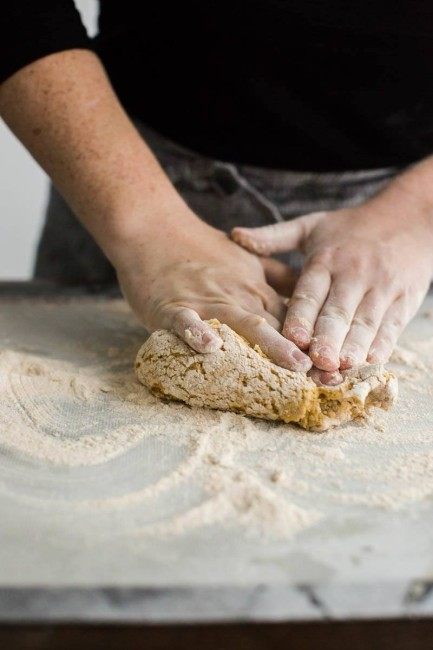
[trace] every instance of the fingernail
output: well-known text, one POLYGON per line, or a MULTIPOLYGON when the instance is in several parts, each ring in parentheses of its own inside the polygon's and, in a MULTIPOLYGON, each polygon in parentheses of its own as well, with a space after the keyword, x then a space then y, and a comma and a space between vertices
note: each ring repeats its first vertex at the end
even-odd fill
POLYGON ((202 337, 202 341, 205 347, 208 352, 214 352, 221 348, 222 344, 222 340, 218 337, 210 335, 205 333, 202 337))
POLYGON ((350 368, 354 366, 359 365, 360 361, 355 355, 347 354, 341 357, 340 358, 340 364, 342 368, 347 369, 345 368, 350 368))
POLYGON ((331 360, 334 358, 335 354, 334 350, 328 346, 322 346, 315 350, 314 349, 314 353, 316 357, 320 357, 324 359, 328 359, 331 360))
POLYGON ((310 350, 310 355, 312 358, 315 366, 317 366, 321 370, 332 372, 338 369, 340 362, 337 352, 329 346, 324 345, 316 349, 310 350))
POLYGON ((320 381, 324 384, 332 386, 338 385, 338 384, 342 383, 343 379, 339 372, 337 371, 333 372, 329 372, 323 371, 325 372, 320 373, 320 381))
POLYGON ((361 347, 354 345, 347 347, 344 352, 340 357, 340 366, 346 368, 350 368, 354 366, 358 365, 365 361, 365 352, 361 347))
POLYGON ((387 355, 383 354, 378 351, 374 350, 375 351, 371 351, 368 355, 367 360, 370 363, 378 364, 382 364, 387 362, 389 358, 389 355, 387 355))
POLYGON ((212 333, 207 332, 203 332, 200 328, 187 328, 185 331, 185 341, 194 347, 199 346, 204 352, 209 353, 214 352, 221 348, 222 344, 222 340, 217 336, 212 333))
POLYGON ((300 351, 299 350, 295 350, 292 354, 292 358, 296 361, 296 364, 300 366, 302 370, 307 371, 312 367, 312 363, 311 359, 300 351))
POLYGON ((303 345, 308 345, 310 338, 310 337, 307 331, 303 328, 299 327, 296 327, 289 330, 290 335, 293 340, 297 343, 303 345))

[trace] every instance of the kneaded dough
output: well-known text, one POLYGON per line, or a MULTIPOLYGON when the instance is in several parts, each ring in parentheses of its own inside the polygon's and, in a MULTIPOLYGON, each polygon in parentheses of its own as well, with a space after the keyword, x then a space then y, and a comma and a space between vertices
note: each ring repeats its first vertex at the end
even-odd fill
POLYGON ((297 424, 306 429, 321 431, 365 415, 371 406, 387 409, 392 405, 397 393, 397 379, 380 365, 365 365, 351 371, 343 372, 344 382, 336 387, 318 386, 305 373, 293 372, 275 365, 258 346, 253 347, 226 325, 211 319, 209 323, 216 329, 223 342, 222 348, 213 353, 203 354, 195 352, 176 335, 166 330, 159 330, 150 335, 138 353, 135 366, 138 379, 155 394, 161 397, 184 402, 191 406, 233 411, 254 417, 297 424))

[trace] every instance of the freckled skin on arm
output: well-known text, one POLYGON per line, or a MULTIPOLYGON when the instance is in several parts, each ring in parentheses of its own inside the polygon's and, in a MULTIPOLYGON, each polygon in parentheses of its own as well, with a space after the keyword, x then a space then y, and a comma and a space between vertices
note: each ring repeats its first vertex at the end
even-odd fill
POLYGON ((24 68, 7 80, 0 88, 0 111, 3 118, 53 180, 75 212, 99 241, 110 251, 110 238, 124 227, 133 229, 150 211, 158 209, 161 217, 167 208, 186 211, 186 207, 162 171, 150 150, 136 132, 134 127, 115 96, 100 61, 92 52, 84 50, 72 50, 48 56, 24 68), (125 205, 128 205, 128 221, 125 220, 125 205))
POLYGON ((115 267, 123 292, 138 316, 149 330, 164 328, 174 330, 198 352, 209 352, 221 345, 219 337, 204 320, 214 318, 226 323, 252 343, 258 343, 276 363, 293 370, 308 370, 312 364, 308 356, 280 333, 284 311, 284 300, 269 283, 275 280, 276 285, 288 275, 284 265, 264 263, 258 257, 240 248, 223 233, 207 225, 191 211, 177 192, 136 130, 117 99, 99 59, 88 50, 70 50, 45 57, 20 70, 0 86, 0 115, 50 176, 77 216, 91 233, 115 267))

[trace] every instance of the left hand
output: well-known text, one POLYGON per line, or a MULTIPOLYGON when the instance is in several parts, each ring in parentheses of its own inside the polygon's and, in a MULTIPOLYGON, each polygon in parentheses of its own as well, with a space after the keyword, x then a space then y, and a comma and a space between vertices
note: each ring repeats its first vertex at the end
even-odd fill
POLYGON ((307 350, 315 366, 322 371, 320 378, 323 383, 337 383, 339 375, 338 371, 366 362, 383 363, 387 361, 401 332, 415 314, 426 294, 433 275, 433 208, 420 203, 414 197, 394 188, 392 192, 386 192, 357 207, 305 215, 288 222, 257 228, 236 228, 231 232, 234 241, 251 251, 265 256, 299 248, 305 255, 305 263, 288 305, 282 334, 303 350, 307 350))

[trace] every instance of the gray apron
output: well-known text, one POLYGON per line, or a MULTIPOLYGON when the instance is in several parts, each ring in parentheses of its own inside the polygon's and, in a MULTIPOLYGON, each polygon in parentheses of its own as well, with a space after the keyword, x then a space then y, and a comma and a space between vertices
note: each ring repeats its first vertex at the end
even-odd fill
MULTIPOLYGON (((194 212, 211 225, 228 232, 235 226, 260 226, 291 219, 299 215, 320 210, 332 210, 362 203, 390 181, 398 170, 394 168, 330 173, 298 172, 264 169, 218 161, 202 156, 172 142, 145 126, 136 125, 176 188, 194 212)), ((45 223, 38 248, 35 269, 36 278, 71 284, 113 284, 117 281, 114 269, 55 188, 51 187, 45 223)), ((299 266, 299 258, 285 256, 287 261, 299 266)))

